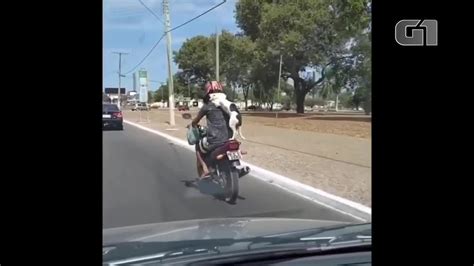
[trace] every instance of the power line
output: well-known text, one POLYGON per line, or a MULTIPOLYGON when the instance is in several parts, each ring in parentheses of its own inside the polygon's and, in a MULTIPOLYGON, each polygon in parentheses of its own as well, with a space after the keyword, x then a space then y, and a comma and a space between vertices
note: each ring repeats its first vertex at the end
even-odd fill
POLYGON ((173 31, 189 23, 206 14, 218 7, 226 2, 226 0, 223 0, 222 2, 212 7, 201 14, 179 25, 173 28, 166 32, 165 33, 173 31))
MULTIPOLYGON (((164 32, 164 33, 160 38, 154 45, 144 58, 134 67, 129 71, 124 74, 125 75, 126 75, 130 73, 143 63, 146 59, 153 51, 166 34, 167 33, 177 29, 191 22, 208 13, 226 2, 226 0, 223 0, 222 2, 214 6, 197 16, 173 28, 169 30, 164 32)), ((140 2, 141 3, 148 9, 142 2, 143 1, 139 0, 140 2)), ((155 13, 150 10, 150 12, 155 13)))
POLYGON ((164 24, 164 23, 155 12, 151 10, 148 6, 143 3, 142 0, 137 0, 155 17, 155 18, 163 24, 164 24))
POLYGON ((126 75, 132 72, 133 71, 144 62, 149 55, 150 55, 160 42, 163 38, 165 35, 164 33, 160 38, 154 45, 144 58, 136 65, 129 71, 124 74, 126 75))

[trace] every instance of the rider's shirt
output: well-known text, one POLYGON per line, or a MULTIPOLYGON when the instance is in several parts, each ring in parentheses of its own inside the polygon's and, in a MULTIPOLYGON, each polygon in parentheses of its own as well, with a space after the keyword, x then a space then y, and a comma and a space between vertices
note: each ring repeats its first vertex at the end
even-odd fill
POLYGON ((219 144, 224 142, 228 140, 232 135, 232 131, 229 126, 228 122, 230 117, 221 109, 217 107, 211 102, 208 103, 203 105, 199 112, 201 116, 206 116, 207 122, 207 142, 212 145, 213 144, 219 144))

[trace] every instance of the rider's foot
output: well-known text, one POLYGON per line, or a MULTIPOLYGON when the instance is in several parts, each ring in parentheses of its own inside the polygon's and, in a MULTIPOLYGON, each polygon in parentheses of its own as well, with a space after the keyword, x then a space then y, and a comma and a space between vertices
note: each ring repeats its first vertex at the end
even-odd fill
POLYGON ((209 173, 205 174, 204 174, 198 179, 203 180, 207 179, 211 177, 211 174, 209 173))

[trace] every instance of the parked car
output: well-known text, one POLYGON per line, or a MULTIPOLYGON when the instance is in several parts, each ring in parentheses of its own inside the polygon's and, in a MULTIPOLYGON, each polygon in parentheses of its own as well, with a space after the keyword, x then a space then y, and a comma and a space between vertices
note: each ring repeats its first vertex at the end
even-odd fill
POLYGON ((103 129, 108 128, 113 128, 121 130, 123 130, 123 117, 122 113, 116 104, 113 104, 103 103, 103 111, 102 115, 103 123, 103 129))
POLYGON ((137 103, 136 105, 135 103, 135 107, 134 105, 131 110, 134 111, 149 111, 150 108, 147 103, 137 103))
POLYGON ((157 109, 161 107, 162 103, 160 102, 155 102, 151 104, 150 107, 151 108, 157 109))

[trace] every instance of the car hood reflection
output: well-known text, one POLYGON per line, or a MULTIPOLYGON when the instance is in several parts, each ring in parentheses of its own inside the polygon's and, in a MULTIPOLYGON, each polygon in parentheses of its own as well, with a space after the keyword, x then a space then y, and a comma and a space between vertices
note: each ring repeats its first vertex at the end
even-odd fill
POLYGON ((103 246, 114 244, 128 242, 161 242, 176 241, 233 238, 234 239, 239 239, 263 236, 301 230, 311 229, 330 226, 347 224, 349 223, 335 221, 313 220, 277 218, 223 218, 219 219, 206 219, 179 221, 140 225, 106 229, 103 230, 103 246))

